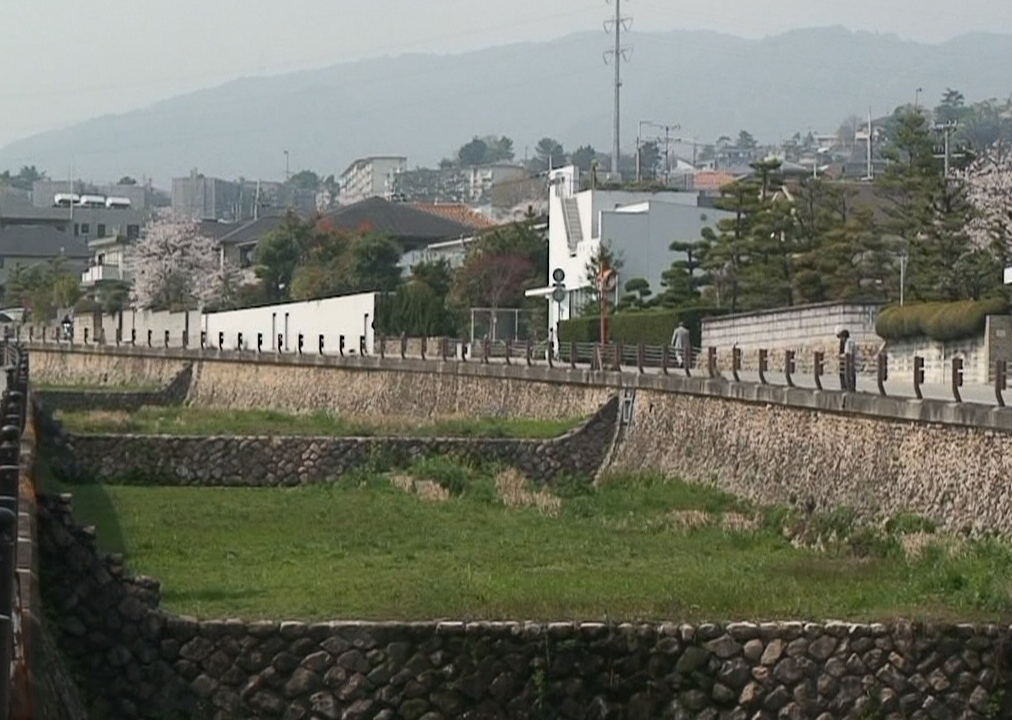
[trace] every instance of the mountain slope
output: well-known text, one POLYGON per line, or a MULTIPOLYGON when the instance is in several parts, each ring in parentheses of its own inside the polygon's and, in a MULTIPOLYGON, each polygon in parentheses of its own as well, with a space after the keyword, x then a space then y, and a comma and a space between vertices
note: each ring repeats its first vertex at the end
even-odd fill
MULTIPOLYGON (((610 148, 612 106, 611 73, 601 60, 608 39, 600 33, 583 33, 544 43, 505 46, 459 55, 411 55, 362 61, 274 77, 247 78, 172 99, 130 113, 104 117, 18 141, 0 149, 0 169, 34 163, 61 177, 73 163, 77 176, 106 181, 127 174, 154 177, 161 185, 195 167, 211 175, 276 178, 284 174, 283 150, 290 150, 292 169, 310 167, 325 174, 341 172, 355 157, 374 154, 405 154, 411 165, 433 164, 475 134, 501 133, 515 138, 518 155, 545 135, 557 137, 569 148, 588 142, 605 151, 610 148)), ((633 149, 638 119, 681 124, 683 136, 706 142, 747 128, 762 141, 775 141, 807 129, 832 132, 847 115, 886 114, 922 89, 921 102, 933 104, 947 86, 961 89, 971 99, 1007 96, 1012 89, 1003 61, 1012 54, 1012 36, 977 34, 936 46, 907 42, 891 36, 826 28, 796 31, 755 42, 708 32, 633 33, 633 61, 624 67, 623 148, 633 149)))

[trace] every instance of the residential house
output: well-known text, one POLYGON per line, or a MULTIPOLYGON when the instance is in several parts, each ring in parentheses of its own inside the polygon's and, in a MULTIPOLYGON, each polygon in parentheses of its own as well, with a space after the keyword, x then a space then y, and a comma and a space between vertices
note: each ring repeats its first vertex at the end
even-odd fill
POLYGON ((63 269, 72 273, 79 273, 87 267, 90 254, 86 242, 52 226, 23 224, 0 227, 0 286, 6 288, 8 281, 19 270, 26 271, 57 260, 62 261, 63 269))
MULTIPOLYGON (((421 250, 437 242, 470 238, 481 228, 487 228, 491 223, 475 213, 468 215, 459 207, 445 210, 421 209, 410 205, 390 202, 380 198, 371 198, 354 205, 340 208, 320 217, 320 222, 335 230, 351 232, 367 231, 387 236, 398 242, 406 254, 421 250)), ((274 215, 235 225, 231 231, 220 234, 223 261, 245 269, 252 269, 255 249, 261 238, 280 227, 284 222, 284 215, 274 215)), ((217 229, 211 224, 207 224, 208 228, 217 229)))
POLYGON ((699 192, 641 192, 618 190, 580 190, 580 171, 574 165, 550 172, 549 231, 549 274, 546 287, 530 291, 528 295, 550 298, 554 289, 552 275, 558 269, 564 273, 565 296, 563 302, 550 302, 549 328, 557 327, 558 321, 577 315, 590 299, 595 279, 586 276, 588 267, 604 244, 622 261, 616 293, 620 294, 625 283, 634 278, 645 278, 655 293, 661 290, 662 273, 680 256, 669 249, 673 241, 698 242, 705 227, 714 227, 719 220, 732 214, 712 208, 699 192))
POLYGON ((354 160, 339 178, 340 192, 340 205, 352 205, 374 197, 389 199, 393 197, 395 190, 395 176, 407 170, 407 158, 400 156, 373 156, 354 160))

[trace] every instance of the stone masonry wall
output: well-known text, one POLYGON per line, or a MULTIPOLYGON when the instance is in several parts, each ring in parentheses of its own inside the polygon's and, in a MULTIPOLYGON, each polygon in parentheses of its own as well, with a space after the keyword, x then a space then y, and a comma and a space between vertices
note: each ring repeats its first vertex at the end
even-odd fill
POLYGON ((121 435, 78 435, 60 439, 62 447, 53 454, 53 465, 70 477, 92 480, 132 480, 155 484, 253 486, 288 486, 328 481, 376 461, 400 467, 422 457, 451 455, 476 463, 496 463, 515 467, 532 479, 546 482, 560 476, 594 476, 602 463, 614 437, 620 404, 615 396, 582 425, 558 438, 547 440, 418 438, 248 437, 188 437, 121 435))
POLYGON ((897 420, 893 421, 750 402, 679 395, 639 390, 632 419, 607 468, 614 471, 658 470, 689 481, 712 483, 729 492, 764 505, 811 504, 822 510, 851 506, 867 517, 887 517, 904 510, 929 517, 947 531, 999 532, 1012 535, 1012 433, 897 420))
POLYGON ((105 391, 45 390, 34 393, 47 410, 81 411, 98 410, 131 412, 145 406, 163 406, 178 405, 185 401, 191 385, 193 374, 193 366, 190 362, 165 387, 154 391, 129 391, 125 392, 105 391))
POLYGON ((123 718, 398 720, 504 719, 643 720, 771 720, 775 718, 913 718, 917 720, 982 719, 1006 711, 1009 628, 994 626, 855 625, 843 623, 740 623, 721 625, 484 622, 332 623, 205 621, 174 616, 160 610, 158 582, 126 575, 120 558, 97 554, 94 534, 74 524, 68 497, 43 497, 39 513, 44 596, 61 616, 59 645, 79 673, 96 715, 123 718))

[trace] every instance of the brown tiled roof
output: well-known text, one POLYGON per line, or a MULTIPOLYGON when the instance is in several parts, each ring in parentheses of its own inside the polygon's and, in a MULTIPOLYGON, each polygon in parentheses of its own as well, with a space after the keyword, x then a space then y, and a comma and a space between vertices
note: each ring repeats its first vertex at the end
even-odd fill
POLYGON ((478 230, 495 227, 496 223, 461 203, 412 203, 411 207, 478 230))
POLYGON ((693 188, 696 190, 718 190, 736 180, 735 176, 725 173, 714 171, 701 171, 693 174, 693 188))

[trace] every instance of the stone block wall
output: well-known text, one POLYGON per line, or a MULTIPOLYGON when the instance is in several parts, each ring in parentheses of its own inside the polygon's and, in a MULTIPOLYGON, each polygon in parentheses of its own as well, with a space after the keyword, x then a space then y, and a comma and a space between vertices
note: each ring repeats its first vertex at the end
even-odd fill
POLYGON ((42 405, 49 411, 85 411, 98 410, 132 412, 144 406, 169 406, 183 403, 189 391, 193 375, 193 366, 190 362, 165 387, 154 391, 130 391, 124 392, 102 391, 45 390, 34 393, 42 405))
POLYGON ((321 623, 192 619, 174 616, 160 609, 158 582, 125 574, 121 558, 98 555, 93 534, 75 525, 68 498, 43 497, 39 514, 44 596, 61 617, 58 644, 80 676, 96 714, 132 720, 136 718, 392 720, 449 720, 459 718, 508 718, 770 720, 774 718, 987 718, 1005 710, 1010 629, 998 626, 939 626, 830 623, 638 624, 497 622, 321 623))
POLYGON ((328 481, 376 462, 402 467, 417 459, 434 456, 455 456, 472 463, 495 463, 515 467, 533 480, 548 482, 559 476, 591 477, 597 472, 611 446, 619 413, 619 400, 615 396, 579 427, 558 438, 546 440, 422 438, 247 437, 185 437, 125 435, 79 435, 61 438, 52 461, 67 476, 87 480, 133 480, 153 484, 249 486, 294 486, 328 481))
MULTIPOLYGON (((638 390, 631 422, 611 459, 609 471, 659 471, 692 482, 714 484, 728 492, 763 505, 811 504, 823 512, 842 507, 856 508, 864 518, 881 518, 908 511, 933 519, 944 531, 1012 534, 1012 432, 871 417, 825 410, 794 408, 743 399, 718 399, 638 390)), ((882 402, 870 396, 869 402, 882 402)))

